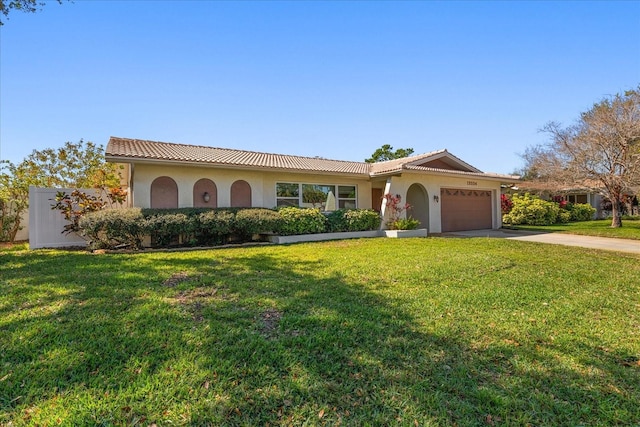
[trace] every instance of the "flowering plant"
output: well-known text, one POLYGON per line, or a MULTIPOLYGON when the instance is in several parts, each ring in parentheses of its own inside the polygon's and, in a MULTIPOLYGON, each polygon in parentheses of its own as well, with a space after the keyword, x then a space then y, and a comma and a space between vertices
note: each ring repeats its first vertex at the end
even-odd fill
POLYGON ((507 214, 512 210, 513 206, 513 202, 509 196, 505 194, 501 194, 501 210, 503 214, 507 214))
POLYGON ((404 229, 415 229, 421 223, 413 218, 401 219, 401 214, 411 208, 412 206, 408 203, 401 204, 401 197, 399 194, 393 195, 388 193, 384 197, 389 214, 389 218, 386 223, 389 228, 393 230, 404 229))

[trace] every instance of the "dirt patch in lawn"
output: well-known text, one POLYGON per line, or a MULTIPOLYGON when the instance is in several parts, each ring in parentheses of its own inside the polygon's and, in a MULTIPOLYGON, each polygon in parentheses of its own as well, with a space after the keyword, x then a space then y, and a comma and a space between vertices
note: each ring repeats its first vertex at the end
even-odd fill
POLYGON ((260 330, 262 335, 268 338, 273 337, 277 331, 279 326, 280 321, 282 317, 282 312, 275 309, 268 309, 261 313, 260 318, 260 330))
POLYGON ((218 288, 198 288, 179 292, 174 298, 178 303, 186 308, 190 313, 194 322, 202 322, 204 319, 203 310, 207 303, 213 298, 217 298, 218 288))
POLYGON ((200 275, 192 276, 185 272, 179 272, 173 274, 167 279, 163 283, 164 286, 169 287, 174 287, 179 284, 183 282, 196 279, 200 277, 200 275))

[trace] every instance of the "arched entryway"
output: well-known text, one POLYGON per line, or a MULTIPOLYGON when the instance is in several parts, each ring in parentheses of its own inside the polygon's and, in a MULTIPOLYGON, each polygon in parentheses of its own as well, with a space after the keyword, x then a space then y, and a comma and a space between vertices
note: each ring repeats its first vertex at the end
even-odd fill
POLYGON ((150 199, 150 204, 151 208, 161 209, 164 208, 178 208, 178 188, 176 183, 172 178, 165 176, 162 177, 159 177, 154 180, 151 185, 150 199))
POLYGON ((415 183, 408 188, 406 201, 411 207, 408 211, 407 215, 421 222, 419 228, 429 228, 429 203, 428 194, 425 188, 421 184, 415 183))
POLYGON ((249 183, 243 180, 238 180, 233 183, 231 187, 230 202, 231 200, 231 207, 251 207, 252 205, 251 188, 249 183))
POLYGON ((193 207, 204 207, 217 208, 217 188, 214 182, 209 179, 204 178, 199 180, 194 184, 193 191, 193 207))

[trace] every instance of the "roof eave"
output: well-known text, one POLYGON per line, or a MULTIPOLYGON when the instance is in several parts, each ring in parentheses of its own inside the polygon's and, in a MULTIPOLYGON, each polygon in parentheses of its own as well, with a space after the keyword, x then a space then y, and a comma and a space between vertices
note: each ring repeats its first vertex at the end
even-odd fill
POLYGON ((459 177, 472 177, 481 178, 487 180, 498 181, 508 183, 514 183, 521 182, 520 177, 508 175, 490 174, 482 172, 468 172, 464 171, 440 170, 436 169, 430 170, 404 169, 404 173, 421 174, 427 173, 444 176, 459 177))

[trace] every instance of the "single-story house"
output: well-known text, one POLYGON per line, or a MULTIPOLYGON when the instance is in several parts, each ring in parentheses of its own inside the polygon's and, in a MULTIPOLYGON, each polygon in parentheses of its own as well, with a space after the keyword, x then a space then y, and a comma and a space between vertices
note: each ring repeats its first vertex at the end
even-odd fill
MULTIPOLYGON (((544 183, 532 181, 523 181, 518 184, 517 191, 511 188, 510 192, 527 192, 537 195, 546 200, 553 200, 557 201, 562 200, 575 204, 588 204, 597 210, 592 219, 601 219, 608 218, 612 215, 611 208, 611 204, 603 194, 603 189, 602 185, 599 181, 589 180, 580 185, 570 187, 549 183, 544 183)), ((632 188, 625 193, 625 213, 631 215, 638 215, 637 195, 640 193, 640 188, 632 188)))
POLYGON ((400 195, 402 200, 412 206, 408 213, 432 233, 477 229, 496 229, 502 226, 500 202, 501 185, 517 183, 518 176, 484 173, 445 150, 438 151, 377 163, 335 160, 317 157, 307 157, 132 139, 111 137, 105 151, 107 161, 123 164, 130 195, 129 205, 144 208, 209 207, 258 207, 271 208, 285 206, 315 207, 325 210, 344 208, 361 208, 374 209, 385 215, 386 206, 382 197, 386 194, 400 195))

